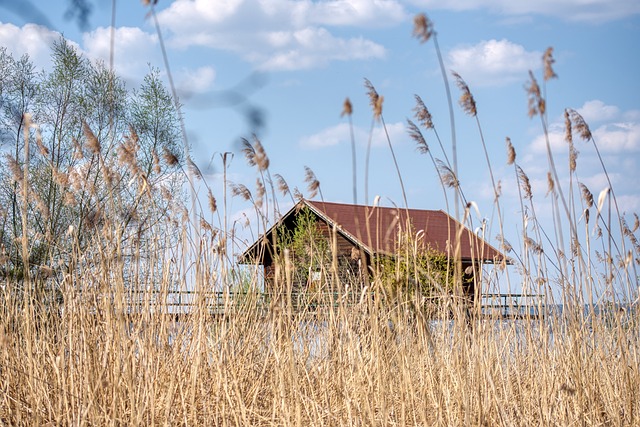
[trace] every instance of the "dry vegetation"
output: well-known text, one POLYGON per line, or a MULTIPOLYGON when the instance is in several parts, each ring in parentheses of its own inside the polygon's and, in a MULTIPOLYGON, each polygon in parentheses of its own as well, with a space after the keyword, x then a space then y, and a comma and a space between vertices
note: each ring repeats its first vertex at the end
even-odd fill
MULTIPOLYGON (((226 226, 205 220, 215 213, 202 212, 189 216, 177 201, 142 248, 118 218, 102 218, 81 251, 71 246, 62 267, 32 266, 21 279, 1 278, 0 325, 0 425, 409 425, 638 425, 640 421, 640 315, 637 309, 618 310, 612 305, 598 316, 588 316, 583 307, 598 301, 598 295, 615 295, 638 284, 634 266, 638 253, 633 230, 619 214, 602 239, 622 247, 622 262, 614 261, 616 254, 606 253, 598 260, 589 247, 590 229, 578 236, 578 219, 567 194, 562 195, 554 164, 550 164, 550 188, 574 250, 572 267, 557 246, 549 243, 544 251, 538 228, 530 226, 520 253, 511 253, 530 291, 546 291, 551 280, 563 289, 564 316, 506 322, 475 317, 468 324, 452 295, 441 295, 443 303, 425 309, 418 294, 391 302, 383 296, 384 285, 375 274, 366 291, 357 283, 331 283, 332 288, 356 292, 355 299, 342 299, 314 311, 292 306, 286 261, 280 265, 275 287, 278 295, 266 302, 257 294, 259 277, 237 274, 225 250, 232 245, 226 226), (211 316, 206 299, 197 299, 189 316, 179 318, 158 314, 170 292, 188 284, 203 292, 221 285, 248 290, 242 299, 226 299, 225 316, 211 316), (562 269, 558 279, 545 266, 552 261, 562 269), (619 234, 611 230, 620 222, 619 234)), ((254 197, 245 186, 233 192, 253 202, 258 213, 273 208, 274 189, 265 150, 256 140, 244 152, 257 168, 259 184, 254 197)), ((455 156, 451 163, 433 159, 446 191, 453 192, 456 205, 467 206, 456 178, 455 156)), ((156 192, 135 169, 135 156, 125 165, 137 181, 139 209, 153 209, 156 192)), ((507 160, 515 166, 514 178, 522 190, 521 202, 535 212, 525 172, 516 163, 512 145, 507 160)), ((544 116, 544 100, 532 74, 530 94, 532 114, 544 116)), ((29 200, 30 170, 15 168, 20 200, 29 200)), ((589 140, 588 128, 574 112, 568 112, 568 132, 577 130, 589 140)), ((475 116, 475 104, 468 88, 458 75, 465 111, 475 116)), ((416 36, 427 42, 432 28, 425 17, 417 19, 416 36)), ((591 217, 605 221, 585 186, 583 210, 597 210, 591 217)), ((18 245, 26 265, 29 258, 30 234, 25 231, 18 245)), ((419 102, 417 118, 427 130, 434 129, 424 105, 419 102)), ((382 116, 382 97, 373 104, 375 117, 382 116)), ((310 190, 319 190, 318 181, 310 170, 310 190)), ((411 134, 421 146, 420 130, 416 125, 411 134)), ((220 208, 210 192, 209 205, 214 212, 220 208)), ((280 190, 290 192, 283 179, 277 176, 280 190)), ((104 199, 106 211, 114 200, 104 199)))

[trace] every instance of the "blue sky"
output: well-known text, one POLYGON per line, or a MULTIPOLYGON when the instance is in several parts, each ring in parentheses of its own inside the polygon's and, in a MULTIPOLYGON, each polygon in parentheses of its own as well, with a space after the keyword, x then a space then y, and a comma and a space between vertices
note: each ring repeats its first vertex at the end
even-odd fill
MULTIPOLYGON (((542 53, 553 46, 557 79, 547 81, 547 104, 551 146, 556 154, 561 183, 566 186, 567 168, 563 115, 565 107, 579 111, 588 122, 608 168, 621 209, 629 215, 640 210, 640 171, 640 3, 636 0, 547 0, 529 1, 491 0, 332 0, 314 1, 268 0, 159 0, 156 8, 171 67, 182 104, 192 152, 218 200, 222 199, 220 152, 235 152, 229 171, 230 180, 253 188, 257 173, 246 166, 237 141, 257 131, 271 161, 271 172, 281 174, 289 184, 305 193, 304 166, 310 167, 319 179, 325 200, 352 202, 351 153, 348 120, 340 115, 345 97, 351 98, 358 156, 358 192, 363 202, 364 159, 373 116, 362 80, 368 78, 384 98, 383 114, 402 174, 410 207, 445 209, 437 173, 427 156, 420 154, 406 132, 405 119, 413 117, 414 93, 421 96, 432 114, 435 125, 450 156, 451 140, 447 103, 433 43, 421 44, 411 35, 415 13, 425 12, 435 25, 446 68, 458 72, 469 85, 477 103, 479 117, 496 179, 501 181, 503 210, 509 239, 515 247, 520 239, 516 224, 520 214, 513 168, 506 165, 505 137, 510 137, 517 152, 517 162, 531 178, 537 212, 542 220, 550 218, 551 199, 547 195, 547 165, 540 119, 528 117, 525 87, 530 69, 542 83, 542 53), (252 111, 260 111, 264 125, 256 129, 246 117, 252 111)), ((39 66, 47 67, 50 43, 61 33, 90 58, 108 60, 112 2, 94 0, 86 29, 81 29, 75 20, 65 19, 68 1, 32 2, 24 1, 22 9, 0 0, 0 45, 17 55, 27 52, 39 66)), ((134 88, 152 65, 166 73, 155 28, 147 7, 138 1, 116 3, 115 69, 134 88)), ((475 121, 458 107, 459 90, 452 84, 458 145, 459 179, 468 199, 477 202, 481 217, 491 217, 493 193, 475 121)), ((380 122, 374 125, 370 165, 369 202, 378 194, 384 204, 402 204, 401 190, 380 122)), ((578 155, 577 177, 596 197, 608 185, 592 146, 575 138, 578 155)), ((232 222, 251 210, 240 199, 231 199, 229 210, 232 222)), ((431 132, 424 132, 435 158, 444 158, 431 132)))

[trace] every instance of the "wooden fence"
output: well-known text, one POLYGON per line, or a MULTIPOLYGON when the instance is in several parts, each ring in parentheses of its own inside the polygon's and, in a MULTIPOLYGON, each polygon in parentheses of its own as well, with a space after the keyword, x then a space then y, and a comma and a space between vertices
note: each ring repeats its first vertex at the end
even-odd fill
MULTIPOLYGON (((127 293, 129 309, 131 313, 142 312, 147 310, 153 313, 174 315, 178 316, 192 313, 198 308, 205 309, 210 315, 223 315, 229 312, 245 307, 267 311, 274 303, 283 304, 295 311, 305 310, 312 311, 321 308, 353 305, 364 298, 373 298, 373 294, 362 295, 357 293, 307 292, 280 293, 278 294, 261 292, 257 293, 219 292, 200 292, 183 290, 172 292, 142 291, 131 291, 127 293)), ((543 295, 535 294, 492 294, 481 294, 480 307, 481 316, 487 318, 536 318, 547 313, 543 295)))

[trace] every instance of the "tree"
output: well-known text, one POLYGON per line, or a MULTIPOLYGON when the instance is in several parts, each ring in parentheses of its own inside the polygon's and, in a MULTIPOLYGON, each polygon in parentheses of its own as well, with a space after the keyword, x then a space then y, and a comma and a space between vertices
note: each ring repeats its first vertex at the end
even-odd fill
MULTIPOLYGON (((181 204, 184 174, 174 167, 180 160, 176 153, 180 137, 177 112, 157 70, 151 70, 138 90, 128 91, 123 81, 100 62, 91 63, 62 37, 52 47, 52 68, 50 72, 37 72, 27 56, 16 60, 4 50, 0 50, 1 151, 0 198, 3 208, 0 232, 0 265, 5 275, 20 281, 26 268, 17 243, 25 235, 28 240, 29 263, 32 270, 42 267, 55 271, 74 267, 70 264, 74 254, 86 252, 97 238, 106 238, 117 247, 135 248, 121 257, 135 257, 140 262, 140 249, 149 241, 158 239, 167 229, 158 226, 167 221, 167 211, 173 203, 181 204), (20 183, 26 183, 27 193, 21 192, 20 183), (133 241, 135 245, 122 245, 133 241)), ((154 268, 148 263, 144 268, 154 268)))
POLYGON ((293 282, 296 287, 307 286, 319 290, 327 276, 322 274, 327 272, 332 261, 329 241, 318 225, 316 217, 310 209, 304 206, 296 217, 296 223, 293 230, 281 226, 276 234, 279 240, 277 247, 278 254, 282 255, 285 249, 289 250, 290 258, 293 268, 293 282))
POLYGON ((0 168, 0 179, 4 184, 0 189, 0 216, 1 220, 0 237, 0 258, 15 266, 13 270, 22 276, 22 262, 17 245, 10 243, 18 236, 22 236, 22 218, 18 201, 18 180, 13 179, 12 175, 20 172, 17 160, 23 156, 23 132, 25 124, 25 114, 35 107, 38 84, 35 68, 26 55, 17 60, 7 53, 5 48, 0 48, 0 98, 1 114, 0 143, 4 148, 4 154, 11 157, 15 162, 7 161, 9 167, 0 168))
MULTIPOLYGON (((422 302, 430 301, 437 304, 443 296, 452 294, 456 282, 453 263, 450 258, 444 253, 425 245, 421 238, 421 234, 412 231, 401 233, 398 237, 394 253, 389 255, 381 254, 376 257, 376 271, 381 282, 388 301, 392 303, 404 303, 409 301, 422 302)), ((473 283, 473 275, 464 273, 461 279, 463 288, 468 287, 473 283)), ((407 230, 415 230, 409 223, 407 230)))

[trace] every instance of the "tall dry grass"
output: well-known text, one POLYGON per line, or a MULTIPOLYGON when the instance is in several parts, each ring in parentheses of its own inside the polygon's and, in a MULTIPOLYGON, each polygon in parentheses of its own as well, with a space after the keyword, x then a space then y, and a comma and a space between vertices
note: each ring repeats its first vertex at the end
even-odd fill
MULTIPOLYGON (((558 197, 555 208, 569 234, 575 261, 570 269, 561 239, 542 241, 546 232, 539 225, 523 236, 522 250, 510 252, 531 291, 547 292, 553 279, 562 291, 563 308, 562 316, 549 315, 538 319, 505 321, 477 316, 466 317, 455 295, 443 292, 437 304, 428 304, 415 293, 389 301, 384 295, 385 284, 374 274, 366 284, 327 273, 327 287, 338 291, 328 303, 312 307, 293 303, 291 267, 286 257, 278 266, 275 284, 269 299, 260 294, 261 278, 252 270, 240 275, 227 252, 235 243, 225 221, 208 221, 219 209, 212 193, 208 194, 209 213, 202 209, 190 213, 178 203, 156 226, 155 234, 142 247, 116 219, 105 218, 95 225, 90 246, 68 252, 63 269, 32 268, 22 280, 2 279, 0 310, 0 425, 300 425, 638 425, 640 421, 640 316, 637 307, 611 304, 596 313, 583 308, 598 302, 594 295, 619 295, 621 286, 637 285, 634 263, 615 263, 615 253, 591 258, 589 229, 579 236, 575 208, 558 197), (173 292, 188 287, 199 292, 186 316, 165 315, 173 292), (221 289, 243 289, 243 293, 224 296, 224 315, 213 315, 207 293, 221 289), (600 270, 608 273, 604 281, 593 279, 600 270), (552 264, 558 266, 560 276, 553 276, 552 264)), ((232 193, 252 203, 263 230, 279 212, 265 149, 257 139, 245 144, 247 159, 257 167, 258 182, 255 196, 246 186, 232 186, 232 193)), ((465 199, 456 176, 457 162, 454 150, 453 165, 431 159, 443 179, 443 192, 453 188, 456 204, 465 199)), ((526 174, 517 164, 512 145, 507 160, 515 166, 514 179, 522 190, 519 202, 535 211, 526 174)), ((629 228, 620 214, 606 224, 620 222, 623 231, 617 239, 626 240, 634 252, 636 227, 629 228)), ((139 193, 139 209, 154 209, 154 188, 147 188, 139 193)), ((27 167, 22 175, 22 204, 30 195, 27 167)), ((476 271, 476 281, 486 289, 494 278, 476 271)), ((532 104, 538 115, 544 102, 534 87, 532 104)), ((309 191, 319 191, 319 181, 308 168, 309 191)), ((291 194, 283 178, 275 174, 280 192, 291 194)), ((584 124, 574 115, 570 127, 584 130, 584 124)), ((603 200, 594 216, 604 222, 603 200)), ((28 253, 28 232, 18 244, 28 253)), ((553 191, 559 187, 556 170, 552 169, 553 191)), ((419 129, 414 125, 411 132, 419 140, 419 129)), ((616 239, 609 226, 608 240, 616 239)), ((511 245, 501 238, 502 249, 511 245)), ((193 207, 201 204, 194 194, 193 207)))

